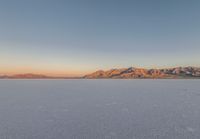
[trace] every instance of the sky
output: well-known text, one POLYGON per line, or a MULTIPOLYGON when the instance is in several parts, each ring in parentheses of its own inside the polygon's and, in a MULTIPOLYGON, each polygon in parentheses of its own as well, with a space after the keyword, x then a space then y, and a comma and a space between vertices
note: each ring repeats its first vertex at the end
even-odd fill
POLYGON ((59 76, 79 76, 101 69, 129 67, 158 68, 180 66, 200 66, 200 0, 0 0, 0 74, 37 73, 59 76))

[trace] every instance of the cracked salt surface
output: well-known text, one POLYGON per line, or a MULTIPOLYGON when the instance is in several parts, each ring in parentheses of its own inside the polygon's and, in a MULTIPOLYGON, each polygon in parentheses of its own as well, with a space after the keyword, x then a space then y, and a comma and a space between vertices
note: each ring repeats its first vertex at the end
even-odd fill
POLYGON ((200 137, 200 88, 200 80, 0 80, 0 139, 199 139, 200 137))

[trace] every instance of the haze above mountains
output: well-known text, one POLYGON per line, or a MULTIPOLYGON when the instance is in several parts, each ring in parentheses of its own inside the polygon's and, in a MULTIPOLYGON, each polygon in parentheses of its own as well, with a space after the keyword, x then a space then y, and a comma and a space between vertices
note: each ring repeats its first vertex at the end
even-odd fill
POLYGON ((200 68, 198 67, 179 67, 171 68, 155 69, 151 69, 139 68, 131 67, 129 68, 113 69, 105 71, 104 70, 100 70, 90 74, 80 77, 69 77, 65 76, 61 77, 57 77, 49 76, 41 74, 34 74, 30 73, 26 74, 6 75, 0 75, 0 79, 110 79, 108 78, 115 79, 142 79, 146 78, 153 79, 168 79, 173 78, 171 79, 182 78, 200 78, 200 68))

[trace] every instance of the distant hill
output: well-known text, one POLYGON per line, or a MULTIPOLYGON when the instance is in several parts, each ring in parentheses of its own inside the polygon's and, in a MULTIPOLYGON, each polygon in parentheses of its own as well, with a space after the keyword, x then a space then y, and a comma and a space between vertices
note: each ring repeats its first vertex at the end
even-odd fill
POLYGON ((61 77, 48 76, 46 75, 40 74, 26 73, 27 74, 22 74, 8 75, 0 75, 0 79, 73 79, 82 78, 80 77, 63 77, 65 76, 61 77))
POLYGON ((24 79, 28 79, 41 78, 51 78, 45 75, 39 74, 26 73, 28 74, 17 74, 9 77, 12 78, 18 79, 19 78, 24 79))
POLYGON ((11 76, 7 75, 1 75, 0 78, 3 79, 38 79, 51 78, 51 77, 44 75, 40 74, 36 74, 28 73, 27 74, 23 74, 9 75, 11 76))
POLYGON ((156 78, 160 79, 165 78, 200 78, 200 68, 194 67, 178 67, 174 68, 156 69, 149 69, 139 68, 129 67, 131 68, 113 69, 105 71, 101 70, 95 72, 91 74, 86 75, 82 78, 90 79, 109 78, 127 79, 142 78, 156 78))

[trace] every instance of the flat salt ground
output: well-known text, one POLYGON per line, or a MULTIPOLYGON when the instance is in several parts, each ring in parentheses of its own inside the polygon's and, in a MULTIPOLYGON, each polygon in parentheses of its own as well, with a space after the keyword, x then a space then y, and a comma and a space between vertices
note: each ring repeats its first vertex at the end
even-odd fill
POLYGON ((200 80, 0 80, 0 139, 200 139, 200 80))

